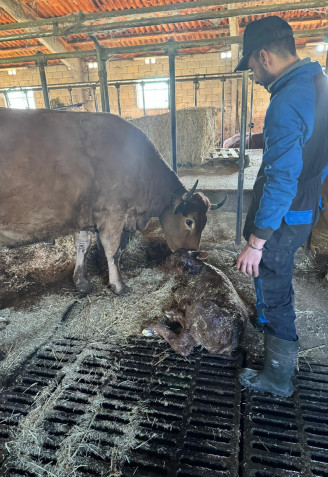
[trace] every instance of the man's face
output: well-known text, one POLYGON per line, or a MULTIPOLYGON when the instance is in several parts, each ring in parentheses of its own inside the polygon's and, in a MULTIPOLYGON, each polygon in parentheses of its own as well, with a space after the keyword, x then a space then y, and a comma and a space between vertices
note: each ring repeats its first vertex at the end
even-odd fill
POLYGON ((249 69, 254 73, 254 80, 256 84, 260 84, 266 88, 275 80, 275 76, 269 72, 260 54, 252 54, 249 59, 248 64, 249 69))

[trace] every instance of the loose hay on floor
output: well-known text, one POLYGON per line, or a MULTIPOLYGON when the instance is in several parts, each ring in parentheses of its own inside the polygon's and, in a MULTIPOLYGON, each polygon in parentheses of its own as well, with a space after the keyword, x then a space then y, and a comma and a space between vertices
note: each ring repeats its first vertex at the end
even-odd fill
MULTIPOLYGON (((62 477, 78 475, 79 453, 92 453, 107 457, 109 463, 109 473, 112 477, 120 475, 120 467, 130 449, 135 446, 140 416, 146 411, 143 401, 132 404, 129 426, 125 428, 124 437, 118 436, 113 448, 104 449, 98 446, 100 435, 90 430, 95 414, 102 404, 101 384, 75 425, 70 430, 59 449, 52 451, 57 463, 52 466, 37 459, 30 459, 31 455, 38 456, 45 439, 44 424, 46 417, 55 412, 54 407, 61 400, 69 398, 69 386, 76 380, 84 359, 99 359, 99 350, 114 347, 124 349, 129 336, 140 333, 142 329, 157 318, 172 305, 173 296, 171 290, 175 283, 154 258, 155 232, 151 243, 137 236, 131 240, 122 259, 122 275, 131 290, 129 295, 118 297, 106 288, 107 278, 106 272, 101 275, 95 266, 89 273, 96 290, 89 297, 80 297, 73 287, 66 289, 57 286, 54 293, 45 295, 37 273, 31 277, 27 277, 30 262, 35 264, 34 270, 42 275, 48 257, 50 266, 49 276, 56 274, 56 265, 60 266, 61 258, 69 257, 67 263, 74 266, 74 247, 71 255, 67 253, 65 244, 62 251, 39 245, 30 253, 6 262, 8 267, 12 266, 12 275, 17 293, 22 293, 21 307, 11 307, 0 310, 0 328, 1 344, 5 343, 2 337, 6 336, 6 354, 0 362, 3 370, 11 373, 42 343, 46 342, 49 336, 58 339, 65 337, 79 338, 85 347, 74 363, 64 363, 63 378, 59 385, 49 384, 37 398, 32 412, 22 419, 9 444, 12 462, 20 462, 26 470, 30 470, 40 477, 49 476, 62 477), (20 287, 20 275, 22 282, 29 280, 27 291, 37 289, 40 295, 37 302, 24 304, 24 287, 20 287)), ((320 359, 326 356, 328 339, 325 330, 327 302, 323 287, 317 284, 316 272, 311 261, 301 252, 296 264, 295 284, 299 334, 303 353, 310 359, 314 356, 320 359)), ((252 278, 243 276, 234 267, 240 247, 233 245, 235 214, 225 214, 211 217, 203 235, 204 248, 209 250, 209 262, 221 269, 230 278, 238 292, 250 307, 255 305, 255 296, 252 278)), ((255 354, 262 353, 262 335, 248 325, 243 346, 255 354)), ((115 381, 118 370, 116 361, 104 367, 103 380, 115 381)), ((158 357, 158 361, 165 359, 165 355, 158 357)), ((17 255, 17 250, 8 252, 17 255)))
POLYGON ((4 320, 6 324, 0 331, 0 347, 1 351, 0 368, 0 391, 3 384, 24 362, 35 351, 53 334, 58 326, 67 307, 72 304, 72 297, 61 296, 59 301, 57 296, 49 295, 40 298, 39 302, 26 309, 21 309, 15 310, 11 308, 0 309, 0 317, 4 320))
POLYGON ((83 339, 104 341, 108 343, 121 342, 132 334, 138 334, 146 324, 163 315, 163 311, 169 308, 173 301, 171 289, 174 284, 174 278, 166 275, 163 271, 150 269, 143 269, 138 276, 131 278, 126 282, 130 289, 129 294, 122 296, 115 296, 109 291, 103 291, 100 296, 90 296, 85 299, 83 309, 61 329, 64 336, 78 336, 83 339))
POLYGON ((102 386, 107 382, 115 383, 117 369, 115 360, 111 367, 103 366, 104 374, 100 379, 96 394, 89 396, 88 403, 84 407, 84 413, 78 417, 75 425, 70 428, 61 442, 60 448, 52 453, 53 462, 44 463, 40 456, 45 453, 44 445, 49 437, 44 427, 45 421, 56 413, 56 404, 63 403, 72 396, 76 397, 76 392, 69 391, 69 387, 80 378, 79 371, 81 366, 86 359, 92 360, 99 353, 99 349, 93 344, 86 347, 73 364, 65 365, 63 369, 64 377, 58 386, 51 384, 37 396, 32 410, 27 416, 22 418, 16 430, 12 432, 12 440, 6 445, 10 455, 9 465, 19 466, 26 471, 30 471, 41 477, 45 475, 59 477, 75 476, 80 475, 79 470, 81 466, 81 456, 93 454, 110 463, 107 475, 114 477, 120 475, 119 468, 124 460, 129 449, 135 447, 137 441, 135 437, 138 430, 138 424, 142 416, 144 406, 143 402, 132 403, 129 415, 129 422, 123 425, 124 431, 123 435, 111 436, 113 445, 107 448, 101 440, 104 439, 104 434, 92 428, 97 413, 103 411, 102 405, 105 400, 102 386))

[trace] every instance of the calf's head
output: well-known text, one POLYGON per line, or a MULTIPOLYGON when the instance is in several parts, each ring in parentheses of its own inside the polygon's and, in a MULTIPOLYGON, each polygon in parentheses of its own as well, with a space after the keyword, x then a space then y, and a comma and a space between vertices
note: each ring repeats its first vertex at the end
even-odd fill
POLYGON ((200 192, 195 192, 198 182, 197 180, 192 189, 175 200, 172 206, 166 209, 160 217, 160 222, 167 241, 168 245, 173 252, 179 249, 198 250, 202 232, 207 222, 207 214, 208 210, 213 210, 222 206, 225 200, 221 203, 216 205, 212 205, 206 196, 200 192))
POLYGON ((198 274, 201 272, 203 266, 202 261, 207 259, 208 255, 207 251, 194 251, 180 249, 168 256, 166 260, 166 269, 171 272, 178 274, 178 275, 185 274, 193 275, 198 274))

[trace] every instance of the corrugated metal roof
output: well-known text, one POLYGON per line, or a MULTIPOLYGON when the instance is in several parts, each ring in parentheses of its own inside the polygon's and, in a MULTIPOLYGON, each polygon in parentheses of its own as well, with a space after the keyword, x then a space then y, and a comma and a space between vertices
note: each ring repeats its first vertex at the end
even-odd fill
MULTIPOLYGON (((124 21, 122 21, 122 28, 118 31, 103 32, 97 35, 102 44, 106 47, 123 46, 133 46, 154 43, 161 43, 172 38, 179 41, 195 40, 225 36, 229 36, 229 22, 227 10, 227 18, 213 20, 193 21, 174 23, 165 23, 158 25, 124 29, 124 21)), ((179 10, 181 15, 185 12, 189 13, 200 10, 192 7, 193 0, 20 0, 20 4, 27 17, 37 19, 59 17, 75 12, 82 11, 87 14, 104 11, 122 11, 122 18, 130 12, 134 13, 140 8, 164 5, 185 4, 187 9, 179 10)), ((314 10, 299 10, 275 14, 287 19, 295 30, 313 29, 328 26, 327 8, 318 8, 314 10)), ((44 53, 49 52, 43 44, 36 39, 8 41, 1 42, 1 36, 5 36, 8 32, 0 30, 0 58, 5 57, 35 54, 38 50, 44 53)), ((83 50, 93 49, 94 45, 86 34, 75 34, 59 40, 68 50, 77 49, 83 50)), ((239 32, 241 34, 248 22, 267 15, 262 14, 238 18, 239 32)), ((15 23, 14 18, 2 8, 0 8, 0 24, 15 23)), ((246 7, 267 4, 263 0, 238 4, 246 7)), ((217 5, 203 8, 207 10, 218 10, 227 9, 227 4, 217 5)), ((10 33, 22 33, 26 31, 18 28, 15 30, 11 30, 10 33)), ((272 4, 280 3, 284 0, 278 0, 272 4)), ((168 16, 171 12, 166 12, 162 15, 168 16)), ((302 7, 302 2, 294 1, 302 7)), ((115 21, 119 21, 121 17, 116 17, 115 21)), ((155 14, 156 19, 162 14, 155 14)))

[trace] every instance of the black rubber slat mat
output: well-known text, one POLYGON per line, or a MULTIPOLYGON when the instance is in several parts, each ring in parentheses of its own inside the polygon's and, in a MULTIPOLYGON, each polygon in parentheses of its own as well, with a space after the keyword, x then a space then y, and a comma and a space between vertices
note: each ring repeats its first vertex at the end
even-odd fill
MULTIPOLYGON (((241 390, 236 375, 243 362, 243 356, 224 357, 213 355, 198 349, 187 360, 176 354, 162 340, 136 337, 119 347, 108 345, 89 345, 78 339, 66 338, 46 344, 25 367, 15 381, 0 396, 0 475, 37 477, 38 473, 17 463, 9 463, 6 444, 11 440, 11 433, 22 418, 30 414, 37 393, 47 386, 57 393, 42 422, 44 438, 40 452, 29 454, 30 461, 46 467, 50 476, 57 467, 60 450, 71 445, 69 438, 84 429, 72 451, 77 470, 75 475, 84 476, 161 477, 328 477, 328 365, 301 360, 299 371, 295 378, 296 391, 293 397, 287 399, 241 390), (114 460, 119 463, 120 470, 113 465, 114 460)), ((254 363, 248 362, 247 366, 261 366, 261 359, 254 363)))
MULTIPOLYGON (((328 477, 328 365, 312 363, 311 364, 301 359, 298 372, 295 378, 296 390, 293 397, 286 399, 255 393, 245 392, 243 396, 244 400, 243 411, 244 415, 243 426, 243 452, 242 475, 246 477, 308 477, 312 476, 323 477, 328 477)), ((255 363, 249 363, 250 367, 255 363)))

